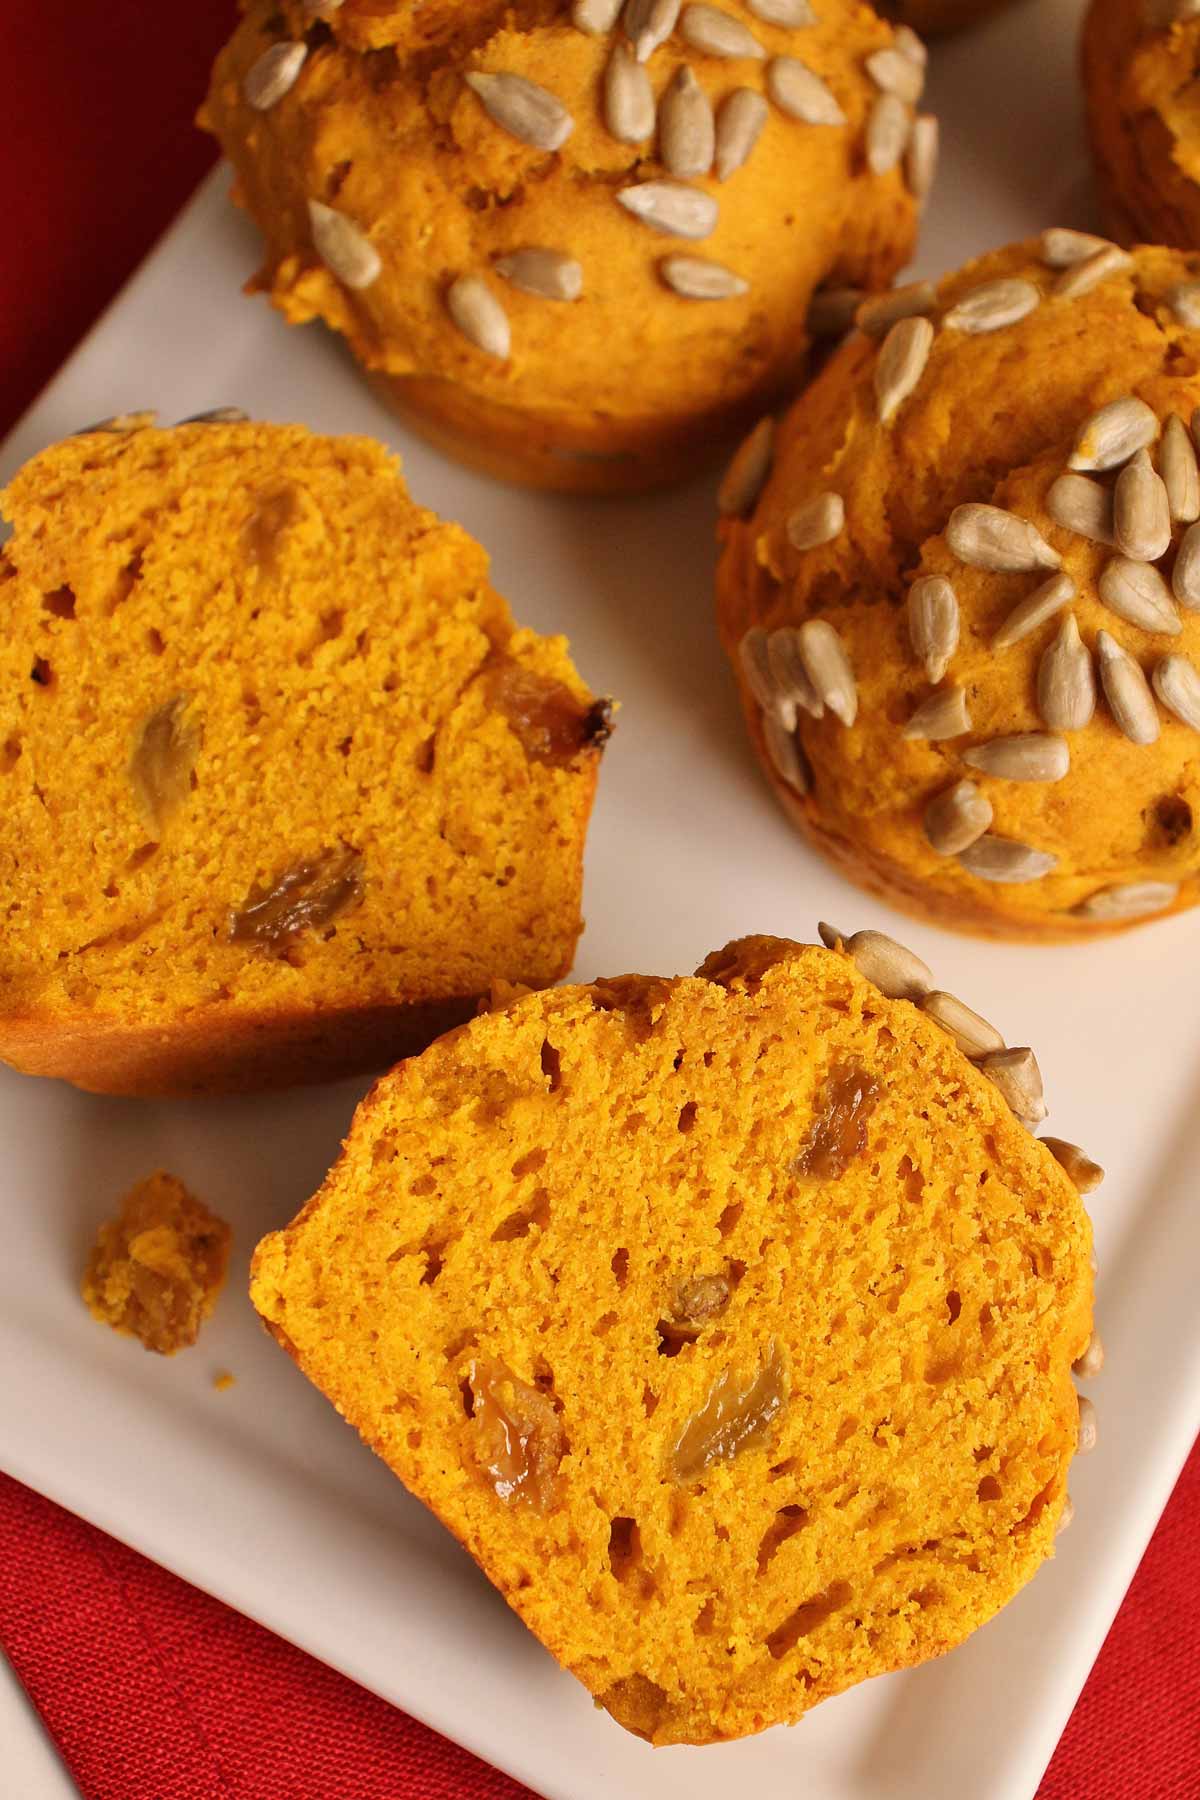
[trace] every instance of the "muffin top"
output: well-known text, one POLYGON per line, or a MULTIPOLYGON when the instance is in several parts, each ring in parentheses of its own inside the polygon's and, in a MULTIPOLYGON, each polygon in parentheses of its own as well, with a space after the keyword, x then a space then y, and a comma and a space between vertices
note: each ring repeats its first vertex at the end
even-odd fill
POLYGON ((738 663, 752 728, 814 836, 864 878, 920 912, 975 929, 1079 935, 1195 902, 1200 855, 1200 588, 1195 575, 1200 497, 1190 425, 1200 398, 1199 263, 1164 249, 1124 252, 1074 233, 1054 231, 976 261, 932 289, 920 285, 872 305, 865 331, 852 333, 779 428, 768 478, 769 426, 740 453, 726 486, 724 523, 719 606, 724 644, 738 663))
POLYGON ((319 317, 347 336, 360 360, 379 372, 440 376, 495 400, 550 414, 658 412, 681 414, 770 388, 802 366, 807 342, 802 322, 813 290, 829 279, 879 287, 908 256, 932 147, 926 127, 909 145, 924 53, 856 0, 827 0, 817 17, 803 0, 733 0, 721 7, 652 0, 624 11, 598 0, 521 0, 516 4, 385 6, 350 0, 335 8, 248 0, 242 24, 218 61, 203 117, 234 161, 239 195, 268 238, 260 283, 293 322, 319 317))

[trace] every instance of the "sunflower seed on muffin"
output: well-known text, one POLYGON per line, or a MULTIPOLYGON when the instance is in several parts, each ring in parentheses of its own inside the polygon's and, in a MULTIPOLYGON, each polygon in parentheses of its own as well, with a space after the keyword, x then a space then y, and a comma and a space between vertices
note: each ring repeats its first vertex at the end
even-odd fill
POLYGON ((734 90, 722 104, 716 118, 715 145, 715 172, 718 180, 724 182, 746 163, 757 143, 769 116, 769 107, 762 95, 745 87, 734 90))
POLYGON ((226 405, 211 408, 187 416, 178 421, 178 425, 217 425, 247 422, 251 416, 248 412, 238 406, 226 405))
POLYGON ((993 572, 1029 572, 1060 567, 1061 558, 1029 521, 999 507, 980 503, 965 503, 954 507, 945 531, 947 545, 958 559, 969 566, 993 572))
POLYGON ((1066 1140, 1047 1135, 1039 1140, 1061 1166, 1080 1194, 1085 1195, 1095 1191, 1104 1181, 1104 1170, 1078 1146, 1066 1140))
POLYGON ((928 51, 926 45, 914 29, 906 24, 900 24, 894 27, 893 38, 894 48, 924 69, 928 62, 928 51))
POLYGON ((782 779, 799 794, 805 795, 811 787, 811 771, 803 750, 795 737, 794 728, 790 729, 774 714, 763 714, 764 740, 772 766, 782 779))
POLYGON ((828 948, 834 948, 838 937, 860 974, 888 998, 918 1000, 932 989, 933 979, 931 971, 915 953, 886 934, 872 930, 861 930, 847 937, 822 923, 818 930, 828 948))
POLYGON ((912 129, 911 114, 903 102, 894 93, 882 93, 874 103, 868 116, 865 136, 866 158, 868 166, 875 175, 884 175, 897 167, 907 147, 912 129))
POLYGON ((1188 328, 1200 328, 1200 281, 1177 284, 1167 295, 1167 302, 1177 322, 1188 328))
POLYGON ((988 833, 960 854, 957 860, 967 872, 982 880, 999 884, 1022 884, 1041 879, 1056 867, 1058 858, 1054 855, 1016 841, 988 833))
POLYGON ((1074 613, 1067 615, 1056 637, 1043 653, 1038 666, 1036 685, 1038 712, 1044 724, 1054 732, 1082 729, 1092 718, 1095 708, 1095 679, 1091 657, 1080 636, 1074 613))
POLYGON ((623 38, 614 42, 604 73, 602 95, 604 123, 609 133, 616 141, 629 144, 645 143, 654 135, 657 119, 657 107, 653 88, 648 74, 623 38))
POLYGON ((923 206, 933 188, 937 173, 940 133, 939 121, 933 114, 919 114, 913 121, 905 154, 904 165, 906 184, 918 207, 923 206))
POLYGON ((1046 509, 1052 519, 1065 529, 1098 543, 1111 544, 1113 540, 1113 498, 1110 490, 1083 474, 1068 472, 1058 477, 1047 492, 1046 509))
POLYGON ((854 316, 854 322, 860 330, 877 340, 885 336, 893 324, 904 318, 930 315, 935 311, 937 303, 936 290, 930 281, 920 281, 863 298, 854 316))
POLYGON ((1015 782, 1054 783, 1066 776, 1070 766, 1070 750, 1065 739, 1058 735, 1029 732, 997 737, 963 751, 963 761, 984 774, 1015 782))
POLYGON ((1087 418, 1078 431, 1069 461, 1069 468, 1079 471, 1105 471, 1121 466, 1140 449, 1149 446, 1159 436, 1159 421, 1152 409, 1143 401, 1131 395, 1126 395, 1103 406, 1087 418))
POLYGON ((1147 632, 1168 635, 1178 635, 1182 628, 1178 612, 1164 578, 1153 564, 1118 555, 1110 558, 1101 574, 1097 591, 1102 602, 1119 617, 1147 632))
POLYGON ((1041 235, 1041 260, 1050 267, 1057 269, 1067 268, 1088 260, 1102 250, 1114 247, 1110 239, 1066 228, 1047 228, 1041 235))
POLYGON ((1174 903, 1179 891, 1178 883, 1145 881, 1136 883, 1120 884, 1098 890, 1073 909, 1081 917, 1098 920, 1141 919, 1166 910, 1174 903))
POLYGON ((993 820, 992 804, 973 782, 964 779, 937 795, 928 803, 923 818, 925 836, 935 853, 944 857, 956 856, 989 830, 993 820))
POLYGON ((1074 580, 1062 571, 1042 583, 1029 595, 1013 608, 991 640, 993 650, 1005 649, 1020 641, 1058 613, 1076 597, 1076 586, 1074 580))
POLYGON ((670 37, 677 25, 681 8, 681 0, 627 0, 623 16, 623 28, 635 50, 638 60, 644 62, 670 37))
POLYGON ((1178 721, 1200 733, 1200 673, 1186 657, 1173 653, 1161 659, 1152 672, 1151 680, 1154 691, 1160 701, 1178 721))
POLYGON ((923 664, 928 681, 934 685, 943 678, 959 641, 960 623, 958 603, 953 586, 944 576, 925 576, 915 580, 909 590, 907 605, 908 632, 913 651, 923 664))
POLYGON ((968 291, 943 317, 942 323, 945 328, 971 334, 985 334, 1017 322, 1039 306, 1041 296, 1037 288, 1028 281, 1013 278, 988 282, 968 291))
POLYGON ((799 59, 787 55, 771 59, 766 72, 766 86, 769 97, 781 111, 805 123, 816 125, 843 125, 846 121, 843 109, 826 83, 799 59))
POLYGON ((1081 1379, 1092 1379, 1102 1371, 1105 1360, 1105 1350, 1103 1342, 1098 1331, 1094 1329, 1084 1351, 1073 1365, 1074 1373, 1081 1379))
POLYGON ((153 427, 158 417, 156 409, 138 409, 107 416, 73 432, 72 436, 90 435, 96 433, 119 435, 153 427))
POLYGON ((311 198, 307 203, 313 244, 321 259, 332 274, 346 286, 354 290, 362 290, 372 285, 383 269, 379 253, 361 228, 345 214, 311 198))
POLYGON ((664 258, 659 264, 659 272, 665 284, 681 297, 692 300, 711 301, 740 297, 749 291, 749 282, 718 262, 686 255, 675 255, 664 258))
POLYGON ((718 490, 718 510, 724 517, 745 516, 753 509, 769 476, 773 458, 775 422, 768 414, 753 427, 734 454, 718 490))
POLYGON ((750 12, 763 22, 786 28, 798 28, 815 24, 816 16, 809 0, 747 0, 750 12))
POLYGON ((1052 292, 1055 297, 1063 299, 1078 299, 1106 280, 1132 267, 1133 260, 1129 253, 1111 243, 1089 257, 1068 267, 1055 281, 1052 292))
POLYGON ((1122 468, 1116 482, 1113 497, 1114 538, 1117 549, 1124 555, 1136 561, 1152 562, 1166 553, 1171 541, 1171 516, 1166 486, 1155 470, 1148 451, 1141 448, 1122 468))
POLYGON ((666 180, 652 180, 618 190, 616 196, 618 203, 650 227, 664 234, 699 240, 711 235, 719 216, 718 201, 704 191, 666 180))
POLYGON ((785 528, 788 541, 797 551, 806 551, 829 543, 843 531, 845 522, 845 508, 841 495, 833 492, 822 492, 795 508, 788 517, 785 528))
POLYGON ((925 994, 918 1003, 925 1014, 954 1040, 962 1053, 971 1059, 1005 1050, 1005 1040, 995 1026, 951 993, 939 990, 925 994))
POLYGON ((1013 1113, 1022 1123, 1031 1128, 1044 1120, 1047 1115, 1042 1076, 1033 1051, 1027 1046, 990 1053, 979 1060, 978 1067, 998 1089, 1013 1113))
POLYGON ((766 52, 751 30, 739 20, 718 7, 706 4, 689 4, 684 7, 679 24, 679 34, 690 47, 702 54, 724 59, 765 59, 766 52))
POLYGON ((864 67, 871 80, 879 90, 893 94, 911 108, 919 102, 924 85, 924 70, 922 65, 894 45, 872 52, 865 60, 864 67))
POLYGON ((875 365, 874 384, 879 421, 888 424, 917 386, 925 369, 933 342, 934 328, 925 317, 908 317, 900 320, 890 328, 881 346, 875 365))
POLYGON ((579 298, 583 288, 583 271, 581 265, 567 253, 547 248, 530 247, 495 258, 493 268, 513 286, 536 297, 565 302, 579 298))
POLYGON ((959 686, 951 685, 936 692, 918 706, 902 729, 901 735, 907 740, 943 741, 962 735, 972 728, 965 691, 959 686))
POLYGON ((465 337, 484 353, 499 360, 507 360, 511 349, 511 329, 505 309, 481 276, 466 274, 456 279, 447 290, 446 303, 451 319, 465 337))
POLYGON ((1180 605, 1190 612, 1200 611, 1200 524, 1191 524, 1184 533, 1178 549, 1172 573, 1171 583, 1174 596, 1180 605))
POLYGON ((1193 439, 1178 414, 1170 413, 1165 421, 1159 448, 1159 471, 1167 491, 1171 521, 1188 524, 1200 519, 1200 471, 1193 439))
POLYGON ((575 0, 572 9, 572 23, 579 29, 589 35, 604 36, 615 26, 625 0, 575 0))
POLYGON ((797 708, 815 719, 822 719, 825 711, 824 704, 812 683, 804 663, 799 629, 795 627, 780 627, 769 634, 766 645, 767 665, 772 686, 779 699, 778 711, 785 720, 790 710, 793 720, 797 708))
POLYGON ((574 130, 574 119, 554 93, 525 77, 506 72, 467 71, 463 78, 494 122, 512 136, 536 149, 551 152, 560 149, 574 130))
POLYGON ((1134 744, 1144 746, 1154 743, 1160 735, 1160 724, 1152 693, 1142 668, 1108 632, 1102 629, 1097 633, 1096 648, 1102 689, 1114 720, 1125 737, 1134 744))
POLYGON ((715 151, 715 123, 711 103, 691 68, 683 64, 664 93, 659 109, 659 140, 662 159, 670 174, 679 179, 687 179, 707 175, 712 168, 715 151))
POLYGON ((308 55, 307 46, 302 42, 276 43, 261 54, 251 66, 243 79, 242 92, 247 104, 256 111, 267 111, 284 98, 294 85, 308 55))
POLYGON ((848 728, 854 724, 858 707, 857 689, 854 674, 839 634, 827 620, 810 618, 799 629, 799 647, 804 666, 814 689, 825 706, 848 728))
POLYGON ((1097 1414, 1094 1403, 1085 1395, 1078 1396, 1079 1422, 1076 1455, 1089 1455, 1096 1447, 1098 1440, 1097 1414))

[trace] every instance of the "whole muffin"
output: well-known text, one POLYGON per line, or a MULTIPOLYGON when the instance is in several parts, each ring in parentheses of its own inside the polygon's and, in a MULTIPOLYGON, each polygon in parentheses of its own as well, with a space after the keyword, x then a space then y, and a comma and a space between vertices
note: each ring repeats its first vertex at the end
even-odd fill
POLYGON ((1185 249, 1200 249, 1200 127, 1194 99, 1195 66, 1200 52, 1200 16, 1186 0, 1093 0, 1083 30, 1082 59, 1088 125, 1099 188, 1107 209, 1109 229, 1123 241, 1151 241, 1185 249))
POLYGON ((1190 259, 1163 249, 1123 250, 1057 229, 976 261, 933 288, 922 285, 888 296, 840 348, 774 436, 766 420, 739 451, 724 485, 719 629, 736 669, 754 744, 793 820, 848 874, 903 908, 965 930, 1006 936, 1084 938, 1195 904, 1200 892, 1200 495, 1191 427, 1200 397, 1200 344, 1190 259))
POLYGON ((1029 1049, 976 1055, 990 1026, 931 986, 930 971, 893 941, 864 931, 829 950, 758 936, 713 953, 691 979, 632 975, 520 998, 475 1020, 381 1080, 358 1110, 338 1164, 292 1224, 262 1240, 252 1262, 251 1299, 273 1334, 362 1437, 465 1546, 525 1622, 623 1727, 656 1743, 713 1743, 789 1722, 853 1683, 945 1653, 994 1615, 1045 1562, 1069 1513, 1071 1459, 1095 1440, 1095 1412, 1071 1381, 1098 1372, 1104 1352, 1092 1328, 1091 1229, 1079 1195, 1101 1172, 1073 1147, 1039 1143, 1025 1126, 1046 1114, 1029 1049))
POLYGON ((292 324, 320 318, 343 336, 394 408, 449 452, 504 477, 562 489, 636 489, 675 478, 712 455, 714 438, 748 421, 803 371, 809 340, 801 321, 818 286, 883 288, 909 257, 937 146, 934 120, 913 124, 923 78, 923 49, 855 0, 825 0, 817 19, 805 0, 731 0, 723 8, 659 0, 547 0, 427 5, 243 0, 245 18, 219 59, 201 119, 219 138, 236 171, 235 194, 265 235, 266 260, 255 280, 292 324))
POLYGON ((375 442, 216 416, 162 430, 135 413, 80 433, 26 463, 1 498, 14 529, 0 556, 0 910, 0 1058, 21 1070, 123 1095, 240 1091, 381 1068, 468 1016, 497 979, 540 987, 567 972, 579 933, 583 846, 608 719, 573 669, 564 641, 517 628, 474 540, 411 501, 394 460, 375 442))

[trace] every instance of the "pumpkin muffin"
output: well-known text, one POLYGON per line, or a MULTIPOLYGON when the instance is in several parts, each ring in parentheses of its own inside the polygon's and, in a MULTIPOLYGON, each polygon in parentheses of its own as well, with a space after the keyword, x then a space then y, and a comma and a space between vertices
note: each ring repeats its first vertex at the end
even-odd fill
POLYGON ((82 1297, 94 1317, 120 1334, 137 1338, 145 1349, 168 1356, 195 1343, 203 1322, 212 1314, 226 1277, 232 1235, 230 1227, 172 1176, 160 1170, 139 1183, 124 1197, 118 1216, 101 1226, 81 1284, 82 1297))
POLYGON ((1082 61, 1088 124, 1097 178, 1111 231, 1124 242, 1144 240, 1188 250, 1200 250, 1200 127, 1195 108, 1195 68, 1200 49, 1200 15, 1187 0, 1093 0, 1083 28, 1082 61))
POLYGON ((1200 341, 1189 258, 1160 248, 1130 253, 1073 231, 1056 230, 978 260, 933 288, 924 283, 876 301, 776 432, 766 420, 741 449, 725 481, 718 611, 723 642, 735 665, 753 742, 789 815, 846 873, 899 906, 959 929, 1004 936, 1081 939, 1189 907, 1200 897, 1200 491, 1193 434, 1200 397, 1200 341))
POLYGON ((936 122, 917 116, 925 53, 910 31, 899 36, 860 0, 824 0, 817 18, 806 0, 729 0, 721 7, 646 0, 478 0, 474 5, 242 0, 244 19, 218 61, 200 121, 217 135, 236 172, 235 195, 265 236, 265 261, 254 281, 293 325, 319 318, 341 335, 395 410, 444 449, 501 477, 553 488, 630 491, 677 478, 712 455, 714 439, 745 424, 804 369, 810 335, 800 325, 818 286, 882 288, 908 259, 936 152, 936 122))
POLYGON ((271 1331, 375 1451, 463 1543, 524 1621, 624 1727, 657 1743, 712 1743, 790 1721, 854 1682, 946 1652, 1001 1608, 1051 1554, 1073 1454, 1091 1444, 1070 1375, 1099 1367, 1099 1342, 1091 1333, 1090 1225, 1066 1168, 1025 1127, 1046 1113, 1034 1059, 933 983, 922 962, 879 933, 826 933, 833 950, 749 937, 710 957, 694 979, 621 978, 515 999, 451 1034, 380 1081, 359 1109, 339 1163, 293 1224, 263 1240, 254 1257, 251 1297, 271 1331))
POLYGON ((574 672, 564 641, 519 629, 489 582, 486 554, 466 533, 412 503, 392 457, 369 439, 319 437, 299 427, 240 422, 226 410, 212 419, 156 430, 149 414, 126 415, 47 450, 20 470, 0 502, 15 528, 0 557, 0 907, 0 1057, 19 1069, 127 1095, 237 1091, 380 1068, 466 1016, 497 977, 540 987, 568 971, 578 933, 583 844, 608 717, 574 672))

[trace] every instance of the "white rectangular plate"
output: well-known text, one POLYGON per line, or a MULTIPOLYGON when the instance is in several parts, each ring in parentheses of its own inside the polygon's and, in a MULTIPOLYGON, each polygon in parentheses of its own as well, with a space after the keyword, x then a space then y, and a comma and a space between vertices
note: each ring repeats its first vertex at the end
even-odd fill
MULTIPOLYGON (((464 524, 493 552, 496 579, 524 623, 566 632, 594 690, 621 696, 625 710, 605 764, 590 845, 580 974, 690 971, 709 949, 750 930, 812 938, 817 917, 894 929, 1013 1040, 1037 1045, 1059 1133, 1087 1145, 1111 1171, 1098 1199, 1099 1303, 1110 1363, 1098 1390, 1102 1447, 1073 1477, 1078 1519, 1056 1558, 1006 1612, 947 1660, 873 1683, 823 1706, 798 1728, 719 1748, 654 1751, 620 1731, 539 1648, 455 1545, 364 1448, 259 1328, 244 1297, 247 1259, 259 1234, 291 1217, 332 1162, 360 1089, 352 1085, 263 1100, 166 1105, 92 1098, 50 1082, 0 1076, 6 1251, 0 1265, 0 1455, 11 1472, 500 1765, 552 1800, 724 1800, 731 1788, 770 1800, 803 1792, 827 1800, 1029 1800, 1200 1424, 1200 1315, 1196 1306, 1199 1042, 1189 982, 1200 920, 1188 916, 1091 948, 1042 949, 984 945, 907 923, 844 884, 791 833, 752 763, 712 624, 713 484, 644 501, 594 503, 523 494, 463 472, 396 430, 332 342, 315 330, 295 332, 238 290, 257 258, 254 236, 228 205, 219 171, 7 444, 2 472, 93 417, 148 404, 169 420, 217 403, 239 402, 260 416, 382 436, 401 448, 414 495, 464 524), (95 1326, 75 1286, 91 1232, 127 1184, 159 1164, 178 1172, 235 1224, 237 1253, 229 1289, 197 1350, 165 1362, 95 1326), (237 1386, 217 1394, 211 1377, 227 1366, 237 1386)), ((944 177, 927 225, 919 272, 931 273, 1050 223, 1090 224, 1074 77, 1075 0, 1039 0, 935 54, 932 103, 945 122, 944 177)))

